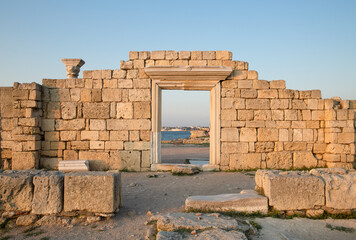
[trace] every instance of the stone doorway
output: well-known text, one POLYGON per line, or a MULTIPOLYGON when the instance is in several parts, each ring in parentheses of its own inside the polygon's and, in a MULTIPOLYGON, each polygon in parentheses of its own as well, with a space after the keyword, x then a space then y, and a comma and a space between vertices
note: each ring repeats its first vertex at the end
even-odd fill
POLYGON ((162 111, 161 152, 161 162, 171 164, 189 164, 201 166, 209 163, 209 156, 210 142, 209 131, 210 125, 209 121, 210 117, 210 91, 180 90, 162 90, 162 111))
POLYGON ((205 90, 210 91, 210 153, 209 164, 214 167, 218 167, 220 160, 220 114, 221 88, 220 81, 226 79, 226 77, 230 75, 232 69, 228 67, 203 67, 185 66, 181 67, 169 66, 153 66, 145 68, 145 72, 152 80, 152 127, 151 150, 151 169, 156 171, 161 163, 161 152, 162 104, 162 89, 181 90, 205 90))

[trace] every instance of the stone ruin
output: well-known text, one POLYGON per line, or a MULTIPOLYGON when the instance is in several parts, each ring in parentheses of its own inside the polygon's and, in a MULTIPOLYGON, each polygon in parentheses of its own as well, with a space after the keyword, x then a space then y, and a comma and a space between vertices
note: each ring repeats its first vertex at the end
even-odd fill
POLYGON ((132 171, 148 171, 161 165, 160 149, 161 131, 161 89, 205 90, 210 92, 210 127, 211 131, 210 148, 210 165, 211 169, 229 170, 252 169, 290 169, 324 167, 343 167, 350 170, 355 164, 355 122, 356 100, 322 99, 320 90, 301 91, 288 89, 284 80, 267 81, 259 79, 256 71, 248 69, 248 62, 232 60, 232 53, 228 51, 144 51, 140 52, 130 51, 128 61, 121 61, 120 69, 84 71, 83 78, 77 78, 80 68, 85 62, 80 59, 63 59, 67 70, 68 79, 43 79, 42 84, 32 83, 14 83, 13 87, 1 87, 0 92, 1 116, 1 157, 0 168, 16 170, 40 168, 56 170, 60 161, 73 160, 88 160, 91 170, 125 169, 132 171))

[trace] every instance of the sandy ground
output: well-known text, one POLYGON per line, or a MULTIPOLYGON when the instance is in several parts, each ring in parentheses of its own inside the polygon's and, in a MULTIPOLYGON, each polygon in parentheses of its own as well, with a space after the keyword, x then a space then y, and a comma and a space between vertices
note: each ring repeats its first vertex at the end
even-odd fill
MULTIPOLYGON (((174 176, 169 173, 159 173, 145 172, 141 173, 122 173, 123 193, 124 206, 116 216, 109 220, 83 225, 65 226, 61 225, 51 226, 43 226, 32 232, 44 231, 36 237, 26 237, 23 231, 29 227, 17 227, 6 233, 1 233, 0 237, 13 236, 9 239, 120 239, 124 240, 129 239, 143 239, 149 227, 143 224, 151 217, 146 215, 147 211, 151 211, 153 214, 160 213, 165 213, 183 210, 186 197, 193 195, 203 195, 229 193, 234 193, 239 192, 243 189, 253 189, 255 185, 254 182, 254 177, 252 172, 242 173, 235 173, 207 172, 192 176, 174 176), (156 178, 150 178, 149 175, 156 175, 156 178)), ((313 220, 297 218, 290 220, 286 220, 270 218, 257 218, 255 219, 262 227, 259 239, 356 239, 356 232, 352 233, 347 233, 326 228, 327 223, 337 226, 343 226, 356 229, 356 220, 313 220)))
POLYGON ((204 145, 184 144, 162 144, 161 147, 162 145, 161 155, 162 163, 185 163, 185 160, 189 159, 192 160, 192 159, 197 160, 197 159, 204 160, 209 160, 209 146, 204 145))

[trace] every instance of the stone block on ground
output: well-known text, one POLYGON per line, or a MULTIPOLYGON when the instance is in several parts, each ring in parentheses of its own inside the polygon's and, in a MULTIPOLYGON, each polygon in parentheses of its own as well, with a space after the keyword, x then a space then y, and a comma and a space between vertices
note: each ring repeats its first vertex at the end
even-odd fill
POLYGON ((33 193, 33 186, 32 182, 33 180, 33 176, 40 171, 32 170, 30 171, 5 171, 0 174, 0 211, 15 211, 24 212, 31 211, 32 207, 33 193))
POLYGON ((196 230, 203 230, 214 229, 218 228, 226 230, 234 230, 245 231, 249 229, 249 227, 233 218, 229 217, 223 216, 217 213, 206 214, 186 213, 170 213, 166 215, 159 216, 157 220, 157 229, 160 231, 166 231, 189 230, 191 231, 196 230))
POLYGON ((21 226, 27 226, 32 224, 35 223, 38 218, 38 216, 37 215, 33 215, 29 214, 30 215, 25 215, 19 216, 16 220, 16 225, 21 226))
POLYGON ((199 168, 195 166, 188 166, 190 165, 185 166, 181 165, 176 165, 178 166, 173 166, 172 169, 172 173, 174 174, 191 175, 196 174, 200 172, 199 168))
POLYGON ((213 211, 224 212, 235 212, 258 213, 267 214, 268 210, 268 206, 267 197, 260 195, 255 191, 251 190, 252 191, 243 191, 239 193, 235 194, 222 194, 218 195, 198 196, 191 196, 186 199, 185 204, 185 209, 188 211, 208 211, 215 212, 213 211))
POLYGON ((75 173, 69 173, 65 175, 64 182, 64 211, 68 212, 77 210, 82 211, 108 213, 112 213, 119 210, 120 200, 120 182, 121 180, 119 172, 77 172, 75 173))
POLYGON ((89 161, 87 160, 67 160, 65 161, 59 161, 58 167, 59 171, 68 172, 78 172, 89 171, 89 161))
POLYGON ((265 196, 267 196, 269 200, 269 205, 274 207, 277 210, 293 210, 312 209, 318 205, 324 205, 324 189, 325 185, 323 180, 319 177, 306 174, 298 175, 302 173, 294 172, 289 173, 287 172, 282 172, 278 174, 266 174, 264 178, 263 189, 265 196))
POLYGON ((60 213, 63 208, 63 193, 64 177, 64 173, 60 172, 44 172, 44 171, 39 174, 33 177, 34 192, 33 195, 34 195, 32 205, 32 214, 53 214, 60 213))

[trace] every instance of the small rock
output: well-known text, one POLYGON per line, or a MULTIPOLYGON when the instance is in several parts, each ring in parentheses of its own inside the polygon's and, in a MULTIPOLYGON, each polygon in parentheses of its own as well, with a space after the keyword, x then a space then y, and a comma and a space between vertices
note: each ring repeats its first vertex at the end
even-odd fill
POLYGON ((306 216, 309 217, 318 217, 324 214, 324 210, 322 209, 319 209, 315 210, 306 210, 306 216))
POLYGON ((36 225, 50 225, 57 224, 61 222, 59 217, 52 215, 46 215, 44 216, 36 222, 36 225))
POLYGON ((199 168, 191 166, 181 166, 177 165, 179 166, 174 166, 172 169, 172 173, 175 174, 176 174, 193 175, 198 173, 200 172, 199 168))
POLYGON ((201 233, 195 238, 193 239, 202 240, 213 240, 217 239, 232 240, 248 240, 244 233, 237 231, 227 231, 220 229, 214 229, 210 230, 204 231, 201 233))
POLYGON ((102 219, 101 218, 100 216, 88 216, 86 221, 88 222, 86 223, 91 223, 98 222, 102 219))
POLYGON ((33 224, 38 219, 37 215, 33 215, 29 214, 30 215, 23 215, 18 217, 16 221, 16 225, 23 226, 27 226, 33 224))
POLYGON ((71 221, 71 219, 69 218, 63 218, 62 220, 62 224, 65 225, 70 225, 71 221))
POLYGON ((2 217, 0 217, 0 228, 3 227, 4 224, 6 223, 7 219, 2 217))
POLYGON ((108 218, 114 217, 116 215, 113 213, 95 213, 95 216, 98 216, 108 218))
POLYGON ((130 182, 129 187, 135 187, 140 185, 137 183, 131 183, 130 182))
POLYGON ((4 212, 2 215, 3 218, 11 218, 15 216, 15 212, 13 211, 7 211, 9 212, 4 212))
POLYGON ((146 215, 148 216, 152 216, 153 215, 151 211, 147 211, 146 215))

